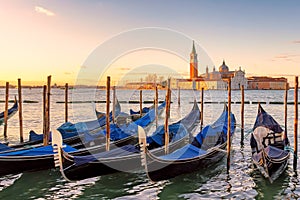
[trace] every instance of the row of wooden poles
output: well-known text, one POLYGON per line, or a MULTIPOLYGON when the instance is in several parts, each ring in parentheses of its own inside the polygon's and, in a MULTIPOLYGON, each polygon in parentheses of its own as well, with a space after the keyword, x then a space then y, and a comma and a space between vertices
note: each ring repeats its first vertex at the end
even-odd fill
MULTIPOLYGON (((47 76, 47 85, 43 85, 43 145, 48 145, 50 133, 50 105, 51 83, 51 76, 47 76)), ((18 82, 18 108, 19 116, 20 138, 20 143, 24 143, 23 128, 23 114, 22 116, 23 111, 22 106, 22 89, 21 80, 19 77, 18 82)), ((9 82, 6 82, 5 95, 5 101, 4 122, 4 138, 7 139, 8 116, 8 112, 9 92, 9 82)), ((69 121, 68 120, 68 83, 66 83, 65 86, 65 122, 69 121)))
MULTIPOLYGON (((50 130, 50 100, 51 80, 51 76, 47 76, 47 85, 44 85, 43 90, 43 144, 48 145, 50 130)), ((296 171, 297 166, 297 162, 298 140, 297 136, 298 130, 298 78, 296 75, 295 79, 294 96, 294 159, 293 166, 296 171)), ((170 116, 171 90, 170 87, 170 80, 169 78, 166 91, 166 103, 165 132, 165 152, 168 153, 169 134, 168 125, 168 119, 170 116)), ((227 145, 227 168, 229 171, 230 163, 230 154, 231 144, 230 139, 231 125, 230 127, 231 120, 230 116, 231 110, 231 79, 228 79, 228 121, 227 136, 228 140, 227 145)), ((18 79, 18 98, 19 114, 20 136, 20 140, 21 144, 24 140, 23 133, 22 101, 21 79, 18 79)), ((7 138, 8 112, 9 90, 9 82, 6 82, 5 104, 4 119, 4 137, 7 138)), ((244 87, 242 84, 241 89, 241 146, 244 142, 244 87)), ((109 118, 110 106, 110 78, 108 75, 107 80, 106 110, 106 124, 109 124, 110 116, 109 118)), ((284 137, 287 138, 287 107, 288 87, 287 83, 285 88, 284 107, 284 127, 285 125, 284 137)), ((204 92, 204 88, 201 88, 201 92, 200 99, 201 97, 200 116, 200 127, 202 131, 203 125, 203 114, 204 92)), ((68 120, 68 83, 65 84, 65 122, 69 121, 68 120)), ((156 118, 156 127, 158 124, 158 119, 157 121, 158 113, 157 107, 158 103, 158 90, 155 86, 155 99, 154 99, 156 118)), ((106 126, 106 149, 109 150, 110 142, 110 126, 106 126)), ((142 115, 142 90, 140 90, 140 115, 142 115)), ((115 87, 113 87, 113 105, 115 105, 116 98, 115 97, 115 87)), ((180 90, 178 90, 178 105, 180 105, 180 90)), ((114 114, 114 109, 113 112, 113 122, 115 117, 114 114)))
MULTIPOLYGON (((298 141, 298 76, 295 77, 294 98, 294 137, 293 166, 294 171, 298 170, 297 169, 297 163, 298 141)), ((227 142, 227 171, 229 174, 230 164, 230 151, 231 147, 230 136, 231 129, 230 125, 231 121, 230 115, 231 111, 231 79, 229 79, 228 82, 228 120, 227 137, 228 141, 227 142)), ((284 105, 284 140, 288 139, 287 132, 287 106, 288 94, 289 86, 287 82, 285 86, 284 105)), ((242 84, 241 89, 241 145, 244 145, 244 87, 242 84)), ((200 101, 203 102, 203 99, 200 101)))
MULTIPOLYGON (((297 162, 298 142, 298 138, 297 133, 298 135, 298 78, 296 75, 295 79, 294 96, 294 153, 293 167, 295 171, 297 167, 297 162)), ((227 139, 228 139, 227 146, 227 172, 229 172, 230 166, 230 157, 231 141, 230 143, 231 137, 230 133, 231 131, 231 118, 230 114, 231 112, 231 79, 228 79, 228 118, 227 139)), ((241 88, 241 145, 244 145, 244 103, 245 105, 244 85, 242 85, 241 88)), ((285 86, 284 105, 284 139, 287 139, 287 106, 288 94, 289 86, 287 82, 285 86)), ((203 123, 203 113, 204 91, 203 93, 204 88, 201 88, 201 96, 200 94, 201 102, 200 100, 201 105, 200 122, 200 127, 202 131, 203 123)), ((178 94, 178 105, 180 105, 180 89, 179 87, 178 94)))

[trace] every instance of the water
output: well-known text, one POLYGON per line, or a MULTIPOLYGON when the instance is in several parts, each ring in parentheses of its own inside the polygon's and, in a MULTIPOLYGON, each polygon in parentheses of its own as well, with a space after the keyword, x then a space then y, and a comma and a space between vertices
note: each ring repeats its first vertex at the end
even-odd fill
MULTIPOLYGON (((69 183, 62 178, 58 170, 54 169, 35 172, 28 172, 20 174, 0 177, 0 199, 218 199, 222 198, 229 199, 295 199, 300 197, 300 187, 299 178, 292 169, 292 157, 290 158, 289 167, 281 177, 272 184, 267 181, 256 171, 251 163, 249 141, 250 137, 247 133, 253 127, 257 111, 257 104, 245 104, 245 127, 246 131, 245 146, 240 146, 240 104, 232 103, 232 111, 235 115, 238 124, 232 144, 233 148, 231 160, 231 169, 229 174, 226 173, 226 158, 211 167, 207 170, 179 176, 173 179, 156 183, 150 182, 143 171, 136 173, 120 173, 69 183)), ((23 100, 37 101, 39 103, 23 103, 24 138, 28 139, 28 131, 33 130, 40 133, 42 129, 42 89, 23 89, 23 100)), ((280 124, 284 124, 284 105, 269 104, 269 102, 283 102, 284 91, 245 91, 245 101, 255 102, 259 101, 267 103, 263 106, 280 124)), ((179 119, 190 111, 194 97, 199 101, 199 92, 181 91, 181 107, 177 106, 177 90, 172 93, 171 122, 179 119)), ((95 119, 94 109, 104 111, 105 104, 80 103, 69 105, 69 120, 75 122, 95 119)), ((64 104, 56 103, 64 100, 64 90, 53 88, 51 98, 51 128, 54 129, 64 122, 64 104)), ((69 100, 85 101, 90 100, 105 100, 105 91, 99 90, 94 94, 92 89, 76 89, 70 91, 69 100)), ((204 124, 208 124, 214 121, 222 112, 223 104, 204 104, 204 124)), ((10 143, 17 143, 19 135, 18 113, 9 120, 8 133, 10 143)), ((222 102, 227 100, 227 91, 205 91, 205 101, 222 102)), ((118 90, 117 94, 119 101, 138 100, 139 91, 132 91, 118 90)), ((288 105, 288 136, 293 147, 293 120, 294 114, 293 105, 288 105)), ((139 104, 127 104, 121 103, 122 111, 128 112, 130 108, 139 109, 139 104)), ((153 100, 153 91, 143 91, 143 100, 153 100)), ((232 91, 232 102, 240 101, 240 91, 232 91)), ((10 92, 11 100, 18 92, 13 88, 10 92)), ((159 99, 164 100, 165 91, 159 91, 159 99)), ((289 93, 289 102, 293 102, 293 89, 289 93)), ((0 100, 4 98, 4 90, 0 89, 0 100)), ((4 104, 0 102, 0 110, 4 110, 4 104)), ((0 133, 3 133, 3 126, 0 126, 0 133)), ((0 136, 2 142, 4 136, 0 136)), ((300 166, 299 162, 297 172, 300 166)))

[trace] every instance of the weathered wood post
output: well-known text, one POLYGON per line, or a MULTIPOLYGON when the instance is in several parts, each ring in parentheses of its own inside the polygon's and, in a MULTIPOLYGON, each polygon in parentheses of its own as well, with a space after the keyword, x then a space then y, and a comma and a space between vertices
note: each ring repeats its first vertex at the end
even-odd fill
POLYGON ((24 142, 23 133, 23 124, 22 109, 22 93, 21 80, 19 77, 18 82, 18 103, 19 119, 20 135, 20 142, 22 143, 24 142))
POLYGON ((289 86, 288 82, 286 82, 285 87, 284 103, 284 127, 285 125, 284 134, 284 141, 286 141, 288 137, 287 136, 287 106, 288 94, 289 86))
POLYGON ((112 87, 113 91, 113 99, 112 114, 112 122, 115 123, 115 115, 116 109, 115 111, 116 99, 116 86, 114 86, 112 87))
POLYGON ((165 133, 165 154, 168 154, 169 150, 168 148, 169 142, 169 131, 168 120, 170 116, 170 108, 171 98, 170 81, 170 77, 168 80, 166 92, 166 110, 165 123, 164 127, 165 133))
POLYGON ((46 131, 46 119, 47 121, 46 112, 46 99, 47 87, 45 84, 43 87, 43 138, 45 137, 46 131))
POLYGON ((155 99, 154 104, 155 102, 154 106, 155 104, 155 114, 156 128, 158 127, 158 88, 156 84, 155 89, 155 99))
POLYGON ((68 83, 66 83, 65 86, 65 122, 68 122, 68 83))
POLYGON ((50 102, 51 86, 51 75, 47 77, 47 83, 46 96, 45 113, 46 118, 45 122, 46 120, 45 127, 45 132, 43 140, 43 145, 46 146, 49 144, 50 128, 50 102))
POLYGON ((231 142, 231 78, 229 78, 228 81, 228 117, 227 138, 227 173, 229 173, 230 165, 230 158, 231 142))
POLYGON ((241 88, 241 143, 239 144, 244 145, 244 85, 242 85, 241 88))
POLYGON ((110 111, 110 76, 107 76, 107 80, 106 93, 106 151, 109 151, 110 149, 110 122, 109 118, 110 119, 109 115, 110 111))
POLYGON ((298 140, 297 136, 298 132, 298 76, 295 77, 295 81, 294 98, 294 109, 295 107, 294 114, 294 157, 293 166, 295 172, 297 169, 297 158, 298 140))
POLYGON ((181 100, 180 97, 180 87, 178 87, 178 105, 179 107, 181 102, 179 101, 181 100))
POLYGON ((204 105, 203 107, 204 101, 204 89, 202 86, 201 91, 201 104, 199 105, 201 105, 200 109, 201 107, 200 118, 200 129, 202 132, 203 127, 203 123, 204 113, 204 105))
POLYGON ((142 98, 143 100, 142 95, 142 89, 140 89, 139 93, 140 91, 139 95, 140 99, 139 101, 140 111, 140 117, 142 117, 142 102, 143 104, 142 100, 143 102, 142 98))
POLYGON ((8 119, 8 108, 9 92, 9 82, 6 82, 6 86, 5 99, 5 104, 4 119, 4 138, 7 139, 7 135, 8 119))

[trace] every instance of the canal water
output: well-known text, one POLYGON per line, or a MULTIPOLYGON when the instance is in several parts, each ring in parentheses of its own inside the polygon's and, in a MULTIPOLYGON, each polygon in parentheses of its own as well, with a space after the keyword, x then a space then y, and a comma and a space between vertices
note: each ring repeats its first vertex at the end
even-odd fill
MULTIPOLYGON (((149 181, 145 173, 141 171, 134 173, 119 173, 73 182, 66 182, 57 169, 23 173, 19 174, 0 177, 0 199, 112 199, 241 199, 295 199, 300 197, 300 187, 299 178, 292 168, 292 156, 291 156, 288 168, 280 178, 271 184, 260 175, 251 163, 250 136, 249 134, 254 124, 257 112, 257 102, 261 102, 265 110, 270 114, 282 125, 284 124, 284 105, 276 102, 283 102, 284 96, 284 91, 273 91, 265 90, 259 91, 245 90, 245 100, 250 104, 245 104, 245 135, 244 146, 240 145, 241 136, 240 129, 240 104, 241 98, 240 91, 232 91, 232 111, 235 115, 237 122, 237 126, 232 144, 231 164, 230 173, 226 174, 226 158, 204 171, 199 171, 177 177, 171 180, 154 183, 149 181)), ((100 111, 104 111, 105 103, 92 103, 88 101, 105 101, 106 96, 104 90, 84 89, 72 89, 69 95, 69 101, 77 102, 69 105, 69 121, 74 122, 85 121, 95 119, 95 108, 100 111)), ((24 136, 27 140, 30 129, 42 133, 42 88, 31 89, 25 88, 23 92, 23 100, 32 102, 23 104, 24 136)), ((227 91, 205 91, 204 102, 204 124, 209 124, 215 121, 223 110, 223 103, 227 101, 227 91)), ((175 89, 172 93, 171 116, 170 122, 175 121, 185 116, 192 107, 195 98, 199 102, 200 91, 181 90, 180 107, 178 103, 178 93, 175 89)), ((51 129, 55 129, 64 122, 64 104, 59 102, 64 101, 64 89, 51 89, 51 129)), ((139 101, 139 91, 129 90, 117 90, 117 98, 121 103, 122 111, 128 113, 130 108, 139 110, 139 104, 127 103, 127 101, 139 101)), ((8 139, 12 144, 18 142, 19 132, 18 113, 8 121, 8 139)), ((293 127, 294 109, 293 104, 288 104, 288 136, 293 147, 293 127)), ((154 92, 146 89, 143 93, 143 101, 152 101, 154 97, 154 92)), ((17 89, 10 89, 10 100, 17 94, 17 89)), ((289 90, 288 102, 293 102, 293 90, 289 90)), ((159 100, 164 100, 166 91, 159 91, 159 100)), ((5 90, 0 88, 0 100, 4 100, 5 90)), ((0 110, 4 111, 4 103, 0 103, 0 110)), ((0 126, 0 133, 3 133, 3 126, 0 126)), ((3 134, 1 134, 0 140, 4 141, 3 134)), ((300 166, 299 162, 297 172, 299 172, 300 166)), ((159 123, 164 123, 162 118, 159 123)), ((147 106, 152 104, 143 104, 147 106)))

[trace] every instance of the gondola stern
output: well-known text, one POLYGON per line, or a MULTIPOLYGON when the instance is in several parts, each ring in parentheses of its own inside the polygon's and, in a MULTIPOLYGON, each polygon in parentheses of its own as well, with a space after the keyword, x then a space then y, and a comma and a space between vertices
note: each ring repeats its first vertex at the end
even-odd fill
POLYGON ((52 130, 52 144, 54 155, 54 159, 55 167, 60 167, 61 170, 62 168, 62 144, 63 140, 61 135, 58 131, 54 130, 52 130))
POLYGON ((146 135, 144 129, 140 126, 138 126, 138 131, 139 141, 139 145, 141 149, 141 164, 142 166, 146 166, 146 144, 147 146, 146 139, 146 135))
POLYGON ((147 163, 147 148, 146 135, 144 129, 142 127, 138 126, 139 143, 139 145, 141 149, 141 165, 144 166, 145 170, 146 173, 148 178, 151 182, 156 182, 154 181, 153 181, 149 175, 147 163))
POLYGON ((54 161, 55 167, 59 167, 60 169, 61 174, 65 180, 66 180, 70 182, 73 181, 69 179, 64 172, 63 163, 63 140, 61 135, 58 131, 54 130, 53 132, 52 130, 52 144, 54 155, 54 161))

